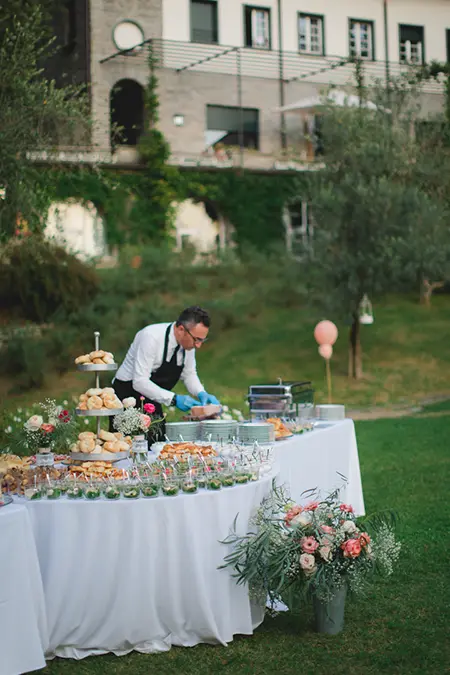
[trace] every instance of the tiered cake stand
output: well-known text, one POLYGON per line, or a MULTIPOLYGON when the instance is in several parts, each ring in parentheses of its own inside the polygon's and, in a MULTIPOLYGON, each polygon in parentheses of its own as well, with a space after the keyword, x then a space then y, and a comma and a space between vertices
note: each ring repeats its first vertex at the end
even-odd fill
MULTIPOLYGON (((130 454, 127 452, 122 452, 111 454, 76 453, 71 452, 71 457, 73 460, 92 461, 118 461, 127 458, 130 454)), ((95 388, 100 388, 100 373, 105 372, 117 371, 118 366, 116 363, 111 364, 77 364, 77 370, 95 373, 95 388)), ((78 416, 97 417, 97 426, 96 433, 98 438, 101 430, 101 422, 103 417, 109 417, 118 414, 122 409, 81 410, 77 408, 75 412, 78 416)), ((98 351, 100 347, 100 332, 94 332, 95 346, 95 351, 98 351)))

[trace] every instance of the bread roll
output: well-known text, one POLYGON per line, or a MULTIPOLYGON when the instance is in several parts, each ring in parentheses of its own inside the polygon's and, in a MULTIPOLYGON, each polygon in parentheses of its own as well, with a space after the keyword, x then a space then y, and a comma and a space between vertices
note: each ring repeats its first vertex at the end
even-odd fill
POLYGON ((86 402, 88 400, 89 396, 86 394, 81 394, 79 397, 79 402, 86 402))
POLYGON ((95 350, 97 351, 92 351, 89 355, 90 359, 92 360, 96 358, 102 358, 107 353, 102 350, 95 350))
POLYGON ((94 448, 92 455, 93 454, 102 454, 103 452, 103 447, 97 444, 94 448))
POLYGON ((124 441, 118 441, 117 440, 116 445, 119 446, 119 452, 127 452, 129 449, 129 444, 124 441))
POLYGON ((114 388, 110 387, 104 387, 102 391, 102 397, 105 396, 111 396, 115 397, 116 395, 114 388))
POLYGON ((107 452, 118 453, 120 450, 120 445, 118 441, 114 442, 106 442, 104 445, 104 450, 109 451, 107 452))
POLYGON ((111 442, 115 442, 117 439, 115 434, 102 429, 99 433, 98 438, 104 441, 111 442))
POLYGON ((100 409, 103 407, 103 403, 101 398, 99 396, 93 395, 88 399, 87 403, 87 407, 89 410, 100 409))
POLYGON ((101 396, 103 390, 99 388, 92 388, 88 390, 87 390, 86 394, 88 397, 95 396, 101 396))
POLYGON ((78 409, 81 410, 86 410, 88 409, 87 404, 85 401, 83 401, 78 404, 78 409))
POLYGON ((90 439, 94 439, 95 441, 96 435, 94 432, 89 431, 85 431, 80 433, 79 432, 78 439, 81 440, 90 439))
POLYGON ((107 398, 103 398, 103 404, 106 408, 111 409, 119 409, 123 407, 122 404, 118 398, 111 399, 107 398))
POLYGON ((114 434, 113 434, 117 440, 121 440, 123 439, 123 435, 122 432, 114 432, 114 434))
POLYGON ((106 364, 114 364, 114 358, 112 355, 108 355, 108 354, 103 357, 103 362, 106 364))
POLYGON ((97 364, 104 365, 104 363, 103 359, 99 358, 96 358, 92 360, 93 365, 94 364, 97 364))
POLYGON ((85 355, 82 355, 76 358, 75 360, 75 364, 79 365, 80 364, 90 363, 90 358, 88 354, 85 355))
POLYGON ((80 452, 85 453, 91 453, 94 449, 96 444, 94 439, 84 439, 86 440, 79 441, 79 446, 80 452))

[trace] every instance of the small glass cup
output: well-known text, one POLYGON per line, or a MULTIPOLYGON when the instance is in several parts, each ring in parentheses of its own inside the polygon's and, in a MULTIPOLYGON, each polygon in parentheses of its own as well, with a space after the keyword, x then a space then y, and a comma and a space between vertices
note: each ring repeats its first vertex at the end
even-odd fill
POLYGON ((181 489, 184 493, 188 494, 192 494, 196 493, 198 488, 198 484, 196 479, 188 476, 186 476, 181 482, 181 489))
POLYGON ((230 487, 234 486, 235 482, 235 476, 233 472, 229 471, 223 471, 219 476, 223 487, 230 487))
POLYGON ((59 484, 55 483, 56 484, 51 484, 47 486, 46 491, 46 498, 49 500, 56 500, 60 498, 62 494, 59 484))
POLYGON ((103 487, 103 495, 106 499, 111 500, 116 500, 120 498, 121 494, 121 492, 119 486, 112 483, 109 483, 104 486, 103 487))
POLYGON ((241 470, 236 473, 235 480, 236 485, 239 485, 248 483, 249 479, 249 475, 247 471, 246 471, 241 470))
POLYGON ((140 495, 140 487, 137 481, 129 481, 123 486, 122 494, 125 499, 137 499, 140 495))
POLYGON ((179 481, 172 477, 173 478, 163 479, 161 486, 162 493, 166 496, 176 496, 179 491, 179 481))
POLYGON ((25 498, 31 501, 41 500, 45 494, 40 486, 34 486, 25 489, 24 494, 25 498))
POLYGON ((214 491, 219 491, 222 487, 222 483, 220 477, 217 473, 213 472, 212 472, 208 475, 207 480, 207 489, 214 491))
POLYGON ((84 488, 83 492, 86 499, 93 500, 99 499, 101 495, 101 486, 97 483, 88 483, 84 488))
POLYGON ((146 481, 143 481, 141 485, 141 495, 145 498, 153 498, 158 496, 159 492, 159 484, 155 481, 150 480, 146 481))
POLYGON ((70 484, 68 484, 66 492, 66 497, 69 499, 78 499, 83 498, 84 493, 83 491, 83 487, 78 483, 73 482, 70 484))

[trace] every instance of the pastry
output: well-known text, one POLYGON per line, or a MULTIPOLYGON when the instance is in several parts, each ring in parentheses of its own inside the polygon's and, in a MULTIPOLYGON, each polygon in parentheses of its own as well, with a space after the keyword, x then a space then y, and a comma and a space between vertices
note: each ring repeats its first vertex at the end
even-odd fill
POLYGON ((114 364, 114 358, 112 355, 108 355, 108 354, 103 357, 103 362, 106 364, 114 364))
POLYGON ((94 439, 96 438, 96 434, 94 432, 88 431, 83 432, 79 433, 78 438, 80 440, 90 439, 94 439))
POLYGON ((81 410, 86 410, 88 409, 87 404, 85 401, 83 401, 78 404, 78 409, 81 410))
POLYGON ((88 397, 97 396, 101 396, 103 392, 103 390, 99 388, 92 388, 88 390, 87 390, 86 394, 88 397))
POLYGON ((80 364, 90 363, 90 357, 87 353, 86 355, 82 355, 76 358, 75 360, 75 364, 79 365, 80 364))
POLYGON ((81 394, 79 397, 79 402, 86 402, 88 400, 89 396, 86 394, 81 394))
POLYGON ((97 444, 94 448, 93 453, 94 454, 102 454, 103 452, 103 447, 97 444))
POLYGON ((103 397, 106 396, 116 396, 116 392, 115 392, 114 388, 110 387, 107 387, 103 388, 101 396, 103 397))
POLYGON ((116 442, 116 441, 121 439, 122 435, 119 431, 118 434, 112 433, 102 429, 99 433, 98 438, 104 441, 111 442, 116 442))
POLYGON ((95 364, 99 364, 104 365, 104 363, 103 359, 99 358, 96 358, 92 360, 92 363, 95 364))
POLYGON ((83 453, 91 453, 94 449, 96 444, 94 439, 86 439, 78 442, 79 450, 79 451, 83 453))
POLYGON ((92 351, 89 355, 90 360, 93 361, 93 359, 100 358, 102 358, 107 353, 103 350, 95 350, 97 351, 92 351))
POLYGON ((103 401, 104 406, 109 409, 119 409, 123 407, 122 404, 118 398, 111 399, 105 398, 103 401))
POLYGON ((115 453, 120 452, 120 446, 118 441, 114 442, 106 442, 104 445, 104 449, 109 452, 115 453))
POLYGON ((89 398, 87 402, 87 406, 88 410, 100 409, 104 406, 103 405, 102 399, 98 396, 93 395, 89 398))

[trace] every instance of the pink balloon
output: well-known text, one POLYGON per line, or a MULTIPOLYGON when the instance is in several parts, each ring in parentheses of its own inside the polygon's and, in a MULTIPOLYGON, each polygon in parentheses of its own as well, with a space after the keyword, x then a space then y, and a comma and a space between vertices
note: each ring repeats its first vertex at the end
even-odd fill
POLYGON ((330 359, 333 353, 333 348, 331 344, 321 344, 318 349, 320 355, 325 359, 330 359))
POLYGON ((319 345, 327 344, 328 345, 332 345, 335 343, 338 336, 338 332, 337 327, 331 321, 325 320, 317 324, 314 330, 314 336, 316 340, 319 345))

